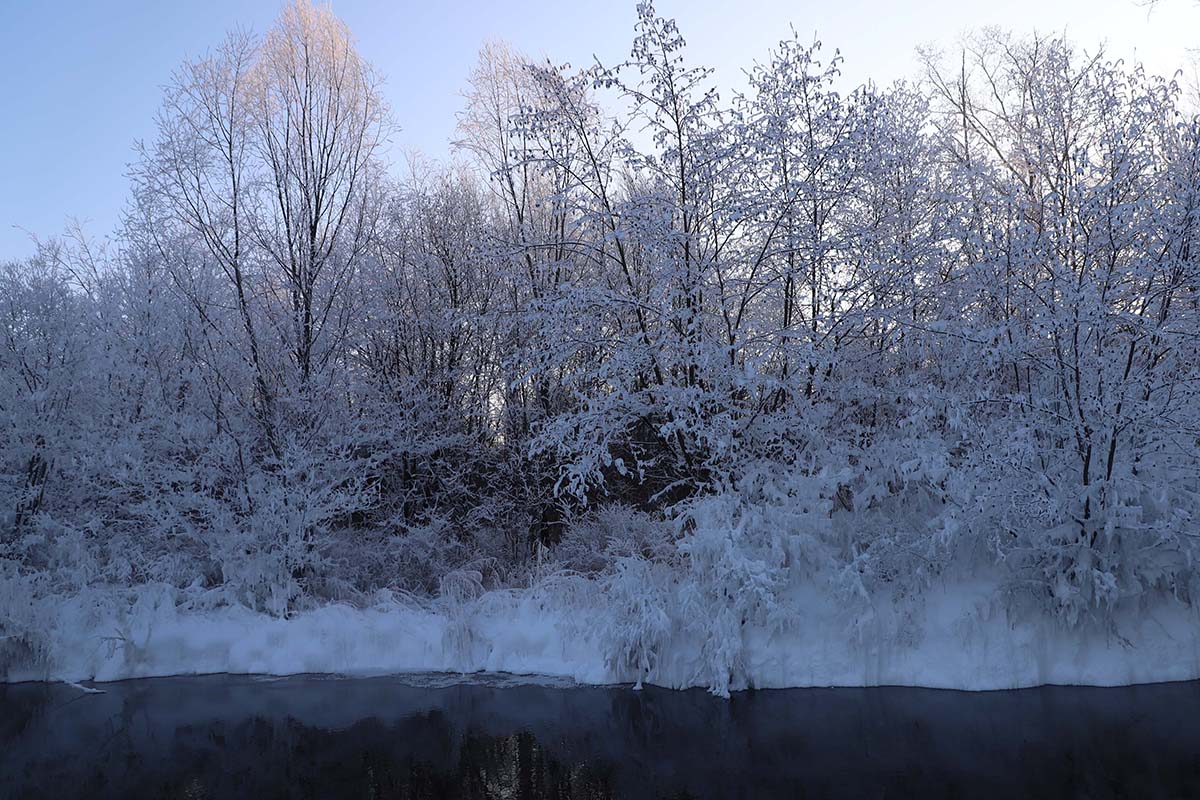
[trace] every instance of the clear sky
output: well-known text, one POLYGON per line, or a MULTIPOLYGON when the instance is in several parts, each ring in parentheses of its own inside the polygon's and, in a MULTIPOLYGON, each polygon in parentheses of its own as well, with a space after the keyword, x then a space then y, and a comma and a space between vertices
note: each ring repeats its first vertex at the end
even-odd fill
MULTIPOLYGON (((28 255, 34 249, 23 229, 43 237, 61 232, 68 217, 79 217, 88 233, 101 239, 114 229, 128 190, 126 172, 135 139, 151 137, 162 86, 181 62, 218 44, 226 31, 238 25, 262 32, 281 9, 281 0, 0 0, 0 241, 0 260, 28 255)), ((928 43, 952 45, 963 31, 990 24, 1021 31, 1062 32, 1089 48, 1105 40, 1111 53, 1139 58, 1155 71, 1169 72, 1188 63, 1188 48, 1200 48, 1200 4, 1192 0, 1163 0, 1152 12, 1130 0, 863 0, 657 0, 660 13, 677 18, 693 63, 715 67, 723 85, 739 85, 740 70, 763 58, 773 43, 788 35, 789 22, 805 37, 815 33, 829 49, 839 48, 846 59, 844 74, 856 84, 870 78, 882 83, 915 74, 915 46, 928 43)), ((446 156, 466 77, 481 44, 490 37, 506 40, 529 55, 578 64, 589 63, 594 54, 607 64, 627 56, 635 13, 635 0, 423 0, 333 0, 332 6, 357 36, 360 51, 386 75, 385 95, 401 128, 393 143, 391 159, 398 162, 406 149, 434 157, 446 156)))

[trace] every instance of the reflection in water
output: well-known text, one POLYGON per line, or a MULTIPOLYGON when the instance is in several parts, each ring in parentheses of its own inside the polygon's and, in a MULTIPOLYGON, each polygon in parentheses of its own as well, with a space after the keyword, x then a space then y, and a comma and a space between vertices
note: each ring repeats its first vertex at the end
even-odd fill
POLYGON ((132 681, 104 686, 105 694, 85 695, 67 685, 0 685, 0 797, 329 798, 591 798, 947 797, 1087 797, 1174 798, 1200 795, 1200 683, 1109 689, 1056 688, 979 694, 898 688, 766 691, 740 694, 727 701, 699 692, 521 685, 502 679, 482 679, 465 686, 434 678, 340 680, 306 677, 272 680, 233 675, 132 681))

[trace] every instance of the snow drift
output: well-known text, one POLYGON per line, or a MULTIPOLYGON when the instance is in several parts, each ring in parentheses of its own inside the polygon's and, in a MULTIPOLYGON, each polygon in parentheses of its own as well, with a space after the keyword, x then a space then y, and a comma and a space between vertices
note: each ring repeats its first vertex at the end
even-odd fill
POLYGON ((1195 610, 1174 603, 1115 616, 1112 628, 1067 629, 1053 620, 1015 620, 996 606, 994 588, 985 582, 932 588, 918 608, 901 600, 878 601, 867 615, 811 595, 794 626, 778 629, 748 624, 731 640, 706 639, 687 625, 663 624, 661 638, 631 636, 618 603, 598 593, 580 603, 585 587, 569 580, 535 590, 489 592, 467 600, 419 603, 390 599, 366 609, 331 604, 284 620, 240 608, 188 611, 178 609, 167 594, 144 593, 127 612, 108 616, 102 606, 76 599, 53 609, 53 642, 40 653, 11 654, 0 675, 6 680, 98 680, 219 672, 276 674, 321 673, 356 675, 422 671, 498 671, 559 676, 590 684, 645 682, 676 688, 704 686, 720 694, 744 688, 898 685, 977 690, 1002 689, 1049 684, 1118 685, 1200 678, 1200 620, 1195 610), (562 593, 572 593, 577 605, 562 603, 562 593), (732 663, 722 652, 737 652, 732 663))

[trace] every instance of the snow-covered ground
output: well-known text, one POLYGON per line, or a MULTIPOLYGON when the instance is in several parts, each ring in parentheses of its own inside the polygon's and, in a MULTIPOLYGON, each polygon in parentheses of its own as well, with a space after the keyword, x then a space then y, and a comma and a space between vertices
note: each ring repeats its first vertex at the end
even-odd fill
POLYGON ((60 608, 50 649, 36 659, 9 659, 4 680, 112 681, 125 678, 225 672, 274 674, 323 673, 355 675, 426 671, 497 671, 557 676, 588 684, 642 681, 669 687, 705 686, 719 691, 752 687, 907 685, 972 690, 1004 689, 1049 684, 1118 685, 1200 678, 1200 614, 1175 602, 1118 613, 1113 628, 1067 629, 1049 620, 1013 620, 993 601, 994 587, 984 584, 931 587, 918 606, 900 602, 877 602, 868 613, 850 611, 818 594, 804 599, 796 623, 773 631, 746 624, 736 642, 712 642, 681 630, 655 644, 649 673, 628 665, 635 661, 616 651, 604 602, 573 606, 551 602, 540 592, 490 592, 460 603, 386 603, 367 609, 331 605, 283 620, 235 608, 180 613, 173 603, 144 598, 127 614, 107 619, 78 602, 60 608), (714 677, 713 664, 736 664, 731 675, 714 677))

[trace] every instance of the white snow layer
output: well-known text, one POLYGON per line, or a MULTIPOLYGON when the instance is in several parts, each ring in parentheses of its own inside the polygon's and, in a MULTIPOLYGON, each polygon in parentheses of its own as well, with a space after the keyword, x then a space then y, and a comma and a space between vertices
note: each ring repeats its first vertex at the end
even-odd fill
MULTIPOLYGON (((364 610, 335 604, 282 620, 238 608, 181 612, 171 603, 140 602, 120 619, 96 619, 94 609, 63 609, 56 623, 53 648, 37 657, 0 663, 0 680, 107 681, 140 677, 212 673, 326 673, 356 675, 430 671, 495 671, 563 677, 590 684, 643 681, 669 687, 703 686, 725 692, 712 678, 712 644, 677 634, 657 647, 649 673, 638 674, 629 659, 609 658, 602 607, 569 610, 539 599, 534 593, 492 592, 465 603, 423 606, 391 603, 364 610)), ((918 610, 889 602, 867 614, 849 614, 830 599, 810 598, 796 624, 774 632, 745 625, 736 644, 738 671, 727 688, 904 685, 971 690, 1005 689, 1049 684, 1120 685, 1200 678, 1200 618, 1196 610, 1172 603, 1117 616, 1113 628, 1067 629, 1051 621, 1012 621, 992 600, 989 586, 958 587, 929 590, 918 610)))

